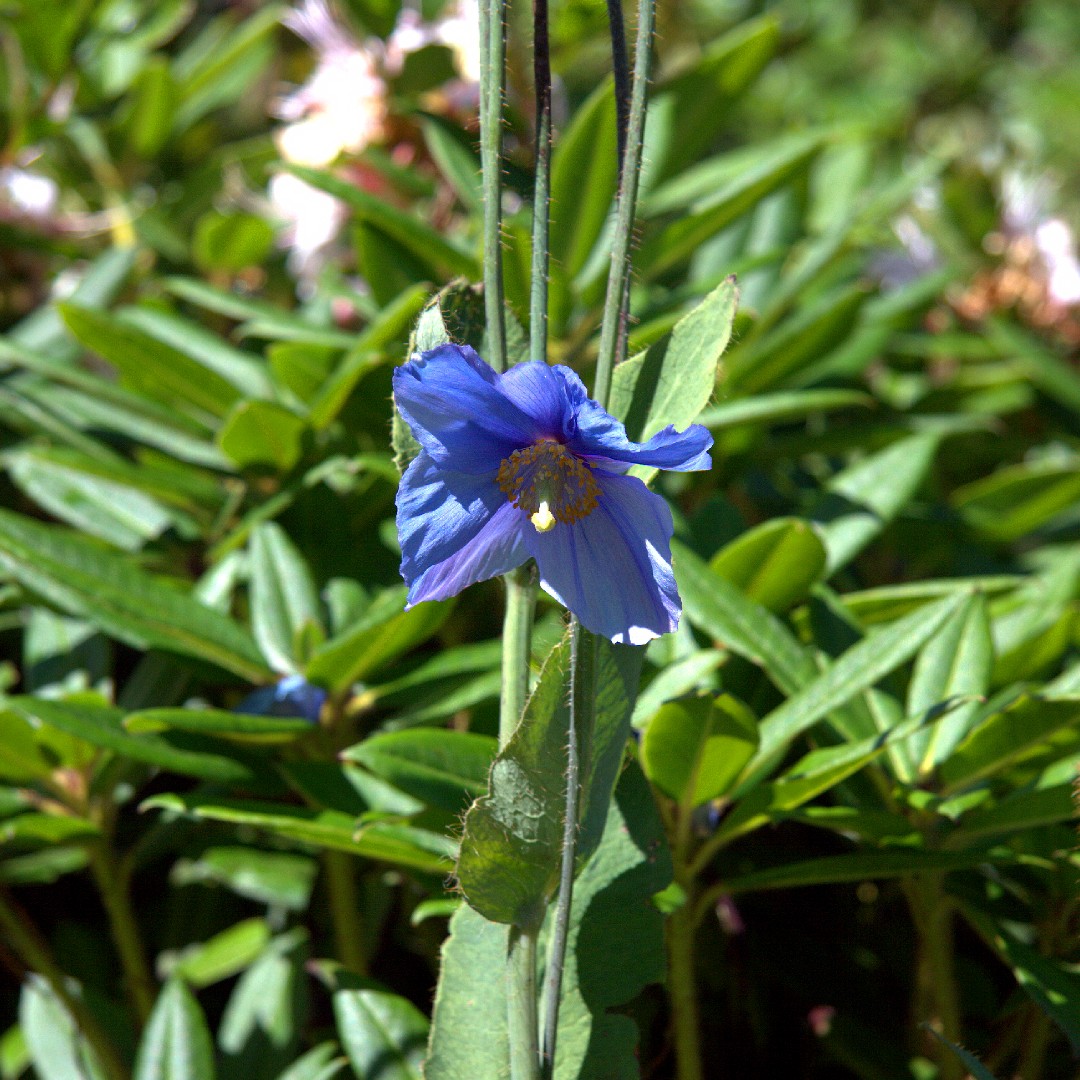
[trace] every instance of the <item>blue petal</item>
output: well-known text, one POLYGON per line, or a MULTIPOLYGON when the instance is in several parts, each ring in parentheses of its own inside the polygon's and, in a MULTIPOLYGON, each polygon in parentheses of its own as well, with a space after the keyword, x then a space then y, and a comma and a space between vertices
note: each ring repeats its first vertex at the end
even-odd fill
POLYGON ((553 367, 542 361, 530 361, 514 365, 499 377, 499 389, 536 423, 538 435, 561 440, 570 434, 573 421, 574 403, 568 394, 565 378, 561 373, 571 369, 553 367))
POLYGON ((523 541, 525 531, 534 532, 524 513, 504 501, 472 538, 443 560, 423 568, 414 580, 405 579, 410 585, 407 607, 424 601, 444 599, 457 594, 470 585, 503 574, 525 562, 530 555, 523 541))
POLYGON ((495 512, 506 500, 491 477, 443 470, 426 452, 422 451, 403 475, 397 494, 397 528, 402 553, 401 574, 410 587, 427 571, 446 560, 475 538, 495 512))
POLYGON ((670 425, 642 444, 628 440, 624 424, 611 416, 595 401, 589 398, 580 378, 570 368, 559 366, 554 369, 562 377, 576 420, 573 432, 567 440, 567 447, 577 455, 597 459, 602 466, 606 461, 649 466, 671 471, 698 471, 710 469, 712 464, 708 451, 714 442, 711 433, 701 425, 692 425, 680 434, 670 425))
POLYGON ((639 479, 595 471, 601 490, 597 509, 574 525, 557 525, 546 534, 530 529, 526 534, 526 544, 539 566, 541 585, 572 612, 586 628, 617 643, 641 644, 676 629, 682 608, 671 566, 670 544, 673 528, 671 512, 663 498, 649 491, 639 479))
POLYGON ((532 442, 538 433, 536 422, 498 389, 499 376, 471 348, 448 344, 429 351, 393 371, 394 398, 398 408, 419 443, 436 462, 456 471, 472 473, 494 472, 504 458, 517 449, 532 442))

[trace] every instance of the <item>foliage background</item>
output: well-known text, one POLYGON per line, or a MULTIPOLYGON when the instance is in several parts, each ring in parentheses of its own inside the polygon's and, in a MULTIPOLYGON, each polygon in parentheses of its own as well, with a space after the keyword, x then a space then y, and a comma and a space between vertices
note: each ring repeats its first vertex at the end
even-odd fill
MULTIPOLYGON (((282 6, 138 0, 0 1, 0 625, 5 657, 0 725, 0 874, 4 928, 0 1076, 223 1077, 418 1076, 453 894, 446 886, 462 810, 485 789, 497 718, 499 583, 403 614, 393 519, 390 377, 432 292, 480 273, 474 89, 437 3, 416 14, 443 35, 395 60, 396 3, 352 0, 340 12, 373 67, 372 131, 321 168, 286 139, 281 99, 314 72, 311 45, 281 26, 282 6), (337 235, 322 251, 287 244, 286 217, 302 210, 337 235), (285 168, 312 184, 273 204, 271 178, 285 168)), ((622 1075, 673 1076, 695 996, 707 1075, 958 1076, 958 1061, 919 1026, 931 1022, 1000 1076, 1071 1077, 1080 1033, 1073 784, 1080 753, 1077 291, 1061 236, 1076 219, 1080 18, 1071 2, 731 3, 662 4, 641 205, 631 349, 661 374, 653 404, 623 395, 628 427, 642 429, 703 377, 718 453, 710 475, 659 480, 675 507, 684 626, 648 650, 618 811, 643 848, 603 847, 582 896, 604 891, 603 868, 668 851, 628 894, 592 909, 599 947, 578 953, 579 1010, 622 1075), (689 375, 663 363, 689 352, 666 336, 686 313, 701 355, 689 375), (730 274, 738 277, 741 303, 715 388, 716 354, 725 347, 730 274), (608 1006, 637 1023, 603 1025, 608 1006)), ((614 187, 615 139, 604 9, 572 0, 551 11, 560 140, 555 159, 551 358, 590 372, 606 269, 605 222, 614 187)), ((526 319, 531 148, 526 10, 512 16, 506 244, 509 304, 526 319)), ((475 293, 458 284, 442 302, 454 338, 483 343, 475 293)), ((500 1076, 496 1042, 467 1018, 459 1024, 475 1076, 500 1076)), ((535 668, 560 638, 561 612, 541 604, 535 668)), ((565 1052, 558 1075, 605 1076, 581 1046, 565 1052)))

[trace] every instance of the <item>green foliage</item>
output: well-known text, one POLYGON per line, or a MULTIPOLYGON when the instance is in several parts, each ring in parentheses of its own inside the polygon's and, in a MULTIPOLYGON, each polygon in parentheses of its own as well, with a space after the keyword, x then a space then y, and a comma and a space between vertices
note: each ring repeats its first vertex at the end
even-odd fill
MULTIPOLYGON (((563 835, 569 653, 558 609, 540 597, 525 721, 498 751, 499 585, 405 611, 393 522, 397 478, 417 450, 391 403, 392 366, 445 340, 485 349, 475 119, 450 45, 429 43, 393 67, 393 50, 373 49, 380 115, 363 147, 290 158, 283 92, 318 66, 277 5, 12 0, 4 6, 0 77, 0 911, 11 991, 0 1019, 0 1075, 35 1080, 509 1078, 505 926, 540 922, 543 969, 563 835), (305 251, 285 220, 334 197, 327 244, 305 251), (18 201, 35 182, 43 210, 18 201)), ((733 2, 664 13, 645 140, 627 352, 613 376, 611 406, 635 438, 703 422, 716 437, 710 473, 646 478, 673 506, 681 629, 641 650, 599 644, 595 729, 583 732, 579 843, 555 1078, 581 1080, 687 1068, 671 1002, 697 999, 705 1074, 1066 1078, 1080 1040, 1075 782, 1080 753, 1080 389, 1077 305, 1054 299, 1035 229, 1076 213, 1076 22, 1069 0, 980 7, 733 2)), ((574 3, 552 7, 553 64, 563 91, 553 153, 549 357, 591 378, 609 259, 618 139, 601 9, 574 3)), ((511 25, 503 229, 510 355, 527 354, 532 170, 531 57, 511 25)), ((342 2, 342 35, 389 37, 397 2, 342 2)))

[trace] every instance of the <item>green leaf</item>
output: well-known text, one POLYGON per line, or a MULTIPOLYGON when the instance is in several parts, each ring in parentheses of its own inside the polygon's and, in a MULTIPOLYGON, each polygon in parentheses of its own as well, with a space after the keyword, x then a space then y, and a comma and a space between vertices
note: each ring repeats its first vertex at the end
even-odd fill
POLYGON ((428 1021, 412 1003, 397 995, 380 990, 364 989, 360 990, 341 990, 333 995, 333 1007, 339 1037, 357 1077, 367 1080, 422 1080, 421 1065, 427 1040, 428 1021))
POLYGON ((236 272, 247 267, 261 264, 272 250, 274 239, 274 228, 264 218, 245 213, 223 213, 209 210, 196 221, 193 245, 193 254, 196 264, 205 271, 223 271, 236 272))
POLYGON ((1019 985, 1067 1036, 1074 1054, 1080 1052, 1080 976, 1075 970, 1021 942, 1006 928, 995 924, 988 916, 966 905, 962 909, 965 916, 975 927, 987 943, 1012 971, 1019 985))
POLYGON ((688 548, 676 541, 672 545, 676 574, 688 619, 712 637, 718 646, 729 649, 763 668, 780 689, 792 694, 816 675, 817 669, 812 659, 784 624, 763 606, 747 598, 743 593, 714 572, 688 548))
POLYGON ((132 109, 126 125, 127 138, 132 148, 139 157, 150 160, 158 154, 168 139, 173 124, 178 95, 176 86, 167 59, 162 56, 151 56, 146 60, 132 88, 132 109))
POLYGON ((744 22, 705 47, 691 68, 680 72, 661 86, 651 102, 646 132, 646 159, 662 169, 662 176, 671 176, 692 165, 710 147, 729 116, 734 102, 756 78, 775 53, 780 40, 780 22, 771 14, 744 22), (671 114, 671 122, 667 127, 667 138, 661 142, 656 138, 654 112, 671 114))
POLYGON ((223 1056, 223 1074, 232 1077, 262 1078, 276 1076, 292 1059, 299 1042, 307 1011, 306 974, 303 967, 307 954, 307 931, 298 927, 274 939, 260 957, 241 977, 226 1003, 218 1033, 218 1044, 223 1056))
POLYGON ((265 919, 251 918, 237 923, 206 940, 186 947, 174 957, 164 953, 160 961, 169 976, 174 976, 196 988, 209 986, 238 974, 252 964, 262 952, 270 940, 270 929, 265 919))
POLYGON ((311 629, 324 638, 319 597, 308 564, 284 530, 273 521, 256 525, 250 535, 251 615, 254 635, 263 653, 278 672, 295 673, 306 658, 297 655, 297 644, 311 629))
POLYGON ((19 1022, 36 1074, 45 1080, 106 1080, 106 1076, 93 1052, 81 1034, 67 1009, 40 975, 30 973, 24 982, 19 1000, 19 1022))
POLYGON ((679 321, 670 335, 653 344, 647 351, 619 365, 613 375, 609 412, 624 421, 631 438, 644 441, 669 424, 681 430, 693 422, 714 394, 719 364, 729 339, 738 298, 738 290, 733 278, 729 278, 679 321))
POLYGON ((649 781, 687 809, 699 806, 726 793, 754 754, 758 744, 756 719, 746 706, 726 693, 716 698, 698 697, 664 705, 647 725, 641 746, 641 764, 649 781))
POLYGON ((16 842, 28 846, 49 845, 74 841, 87 841, 99 835, 99 828, 92 822, 78 818, 41 813, 22 813, 0 821, 0 843, 16 842))
POLYGON ((1032 791, 1026 790, 1015 791, 987 809, 977 809, 965 814, 960 825, 951 835, 950 842, 955 847, 967 846, 986 837, 1038 829, 1075 819, 1079 814, 1073 784, 1059 784, 1055 786, 1032 791))
POLYGON ((193 736, 178 735, 172 738, 152 735, 133 736, 124 730, 122 710, 99 705, 82 704, 71 701, 54 701, 33 697, 12 697, 7 699, 7 706, 33 721, 46 724, 98 747, 112 751, 128 758, 184 775, 225 783, 251 783, 257 778, 253 768, 240 759, 213 752, 212 745, 193 736))
POLYGON ((895 850, 867 851, 835 856, 822 856, 809 860, 791 863, 743 873, 724 879, 725 891, 732 894, 774 889, 786 889, 817 885, 858 882, 868 879, 880 879, 971 868, 994 861, 985 851, 954 852, 936 851, 917 848, 905 848, 895 850))
POLYGON ((240 468, 263 467, 285 474, 296 465, 303 453, 303 437, 307 426, 304 420, 288 409, 275 403, 262 401, 242 401, 228 414, 218 435, 217 442, 223 454, 240 468))
MULTIPOLYGON (((566 692, 570 660, 569 640, 564 639, 550 654, 516 731, 496 758, 490 773, 488 793, 476 802, 466 816, 457 869, 460 887, 467 901, 489 920, 524 926, 536 924, 557 883, 561 858, 568 707, 566 692)), ((579 867, 588 859, 602 835, 611 792, 624 751, 640 670, 641 650, 597 639, 595 711, 592 731, 579 732, 581 766, 579 867)))
MULTIPOLYGON (((993 665, 993 647, 986 601, 981 593, 975 593, 922 649, 916 661, 908 691, 906 712, 910 715, 926 712, 954 697, 982 698, 987 692, 993 665)), ((979 709, 979 701, 972 701, 954 710, 930 731, 916 734, 906 745, 906 759, 917 767, 917 772, 925 776, 946 760, 967 733, 979 709)))
POLYGON ((562 988, 554 1080, 576 1080, 583 1077, 604 1077, 613 1080, 635 1080, 640 1074, 637 1024, 625 1011, 646 986, 664 979, 665 955, 662 916, 650 899, 670 884, 673 871, 655 803, 638 767, 630 763, 620 779, 599 846, 575 883, 562 988))
POLYGON ((136 1055, 133 1080, 213 1080, 215 1074, 212 1042, 202 1010, 183 982, 174 978, 169 981, 161 991, 147 1024, 136 1055))
POLYGON ((141 805, 143 809, 155 809, 187 814, 197 819, 217 821, 256 828, 319 848, 327 848, 436 874, 445 874, 450 868, 455 845, 445 836, 417 828, 374 822, 357 828, 355 816, 335 810, 322 810, 244 800, 214 799, 165 794, 146 799, 141 805))
POLYGON ((200 422, 212 427, 238 401, 238 390, 219 375, 181 352, 111 315, 66 303, 57 307, 72 334, 87 348, 101 356, 116 368, 125 386, 151 399, 181 410, 200 422))
POLYGON ((738 218, 755 208, 765 197, 806 171, 823 144, 821 134, 787 136, 765 149, 756 148, 752 153, 711 159, 691 169, 657 190, 644 202, 645 217, 676 211, 679 215, 667 225, 654 231, 642 244, 639 259, 640 272, 650 281, 688 259, 706 242, 738 218))
POLYGON ((302 1056, 288 1068, 278 1076, 276 1080, 333 1080, 347 1064, 339 1055, 337 1043, 328 1042, 320 1044, 302 1056))
POLYGON ((875 400, 867 394, 851 390, 797 390, 755 395, 750 398, 725 402, 707 409, 698 416, 697 421, 715 432, 754 424, 766 424, 818 415, 829 410, 872 406, 875 400))
POLYGON ((916 433, 839 472, 826 486, 824 495, 809 515, 816 524, 828 554, 827 572, 830 576, 856 556, 914 496, 927 476, 941 441, 939 432, 916 433))
POLYGON ((486 920, 468 905, 462 904, 451 918, 447 937, 442 946, 439 979, 435 996, 428 1054, 424 1066, 425 1080, 460 1080, 464 1077, 482 1077, 486 1080, 510 1080, 506 985, 503 977, 477 977, 478 973, 502 973, 506 966, 509 942, 509 927, 486 920))
POLYGON ((557 885, 560 863, 565 780, 566 723, 563 711, 570 660, 569 642, 565 639, 549 655, 517 729, 493 762, 487 794, 475 802, 466 816, 457 869, 460 888, 468 903, 489 920, 530 927, 536 925, 557 885))
POLYGON ((310 720, 300 717, 264 716, 232 712, 227 710, 165 707, 141 710, 128 714, 123 721, 124 729, 134 735, 155 734, 172 730, 216 736, 240 743, 275 744, 290 742, 312 731, 314 726, 310 720))
POLYGON ((222 105, 240 98, 274 56, 272 38, 279 26, 283 8, 277 4, 270 4, 239 20, 231 11, 209 22, 176 58, 173 70, 179 84, 181 102, 177 114, 177 130, 185 130, 208 113, 222 105))
POLYGON ((589 256, 599 239, 612 206, 616 190, 617 170, 615 106, 610 83, 605 80, 577 111, 557 141, 552 156, 551 189, 551 211, 549 249, 553 261, 559 264, 570 278, 576 277, 585 266, 589 256))
POLYGON ((474 799, 486 791, 488 773, 497 748, 497 741, 490 736, 442 729, 418 728, 374 735, 342 752, 341 758, 360 764, 397 787, 430 805, 458 814, 474 799))
POLYGON ((647 725, 650 719, 666 702, 684 695, 696 689, 709 685, 710 677, 723 660, 723 654, 718 650, 699 650, 674 663, 665 664, 650 682, 639 692, 632 719, 633 729, 642 730, 647 725))
POLYGON ((1005 542, 1017 540, 1050 523, 1063 512, 1075 507, 1080 496, 1080 466, 1070 462, 1041 461, 1024 463, 1007 467, 954 491, 950 499, 968 525, 990 539, 1005 542))
POLYGON ((1072 728, 1080 721, 1080 697, 1064 697, 1051 700, 1024 694, 1001 711, 994 712, 976 725, 938 769, 945 791, 955 791, 998 773, 1036 751, 1059 731, 1072 728))
POLYGON ((444 176, 450 183, 466 208, 475 212, 479 212, 482 202, 480 179, 480 164, 477 155, 465 141, 461 129, 443 118, 435 116, 425 116, 420 123, 425 142, 434 161, 444 176))
POLYGON ((218 884, 249 900, 270 906, 277 906, 296 911, 304 911, 309 903, 318 864, 307 855, 281 851, 265 851, 250 847, 210 847, 196 859, 180 861, 174 867, 170 880, 171 884, 180 886, 195 883, 218 884))
POLYGON ((738 588, 746 597, 773 612, 782 612, 806 598, 812 585, 823 576, 827 559, 826 551, 813 525, 796 518, 777 518, 749 530, 720 550, 709 562, 710 570, 738 588))
POLYGON ((885 628, 872 633, 849 649, 823 673, 766 716, 760 726, 761 741, 755 770, 757 774, 780 755, 794 737, 810 728, 816 722, 870 687, 912 657, 966 601, 969 593, 959 592, 912 613, 885 628))
POLYGON ((475 280, 481 276, 478 262, 474 256, 445 239, 444 235, 408 212, 400 210, 352 183, 320 170, 295 165, 289 167, 289 171, 308 183, 337 197, 349 207, 360 222, 374 227, 400 245, 422 266, 431 272, 432 279, 436 281, 457 276, 475 280))
POLYGON ((0 862, 0 882, 13 886, 53 884, 63 876, 83 870, 87 866, 88 856, 84 847, 55 846, 26 855, 10 858, 0 862))
POLYGON ((831 292, 784 322, 779 328, 759 338, 748 334, 732 352, 728 361, 728 386, 740 394, 749 395, 798 379, 800 375, 843 342, 849 338, 867 296, 865 286, 856 285, 831 292))
POLYGON ((127 559, 104 552, 73 534, 0 509, 0 569, 68 614, 86 619, 117 638, 141 650, 154 647, 208 661, 254 682, 263 682, 271 675, 248 633, 228 617, 173 588, 167 587, 135 568, 127 559))
POLYGON ((167 345, 180 351, 201 365, 215 372, 232 385, 246 397, 268 399, 274 397, 274 387, 262 358, 238 348, 196 322, 169 312, 148 307, 128 307, 123 310, 123 321, 138 328, 167 345))
POLYGON ((174 524, 176 518, 154 498, 123 484, 119 484, 28 450, 12 452, 6 459, 7 469, 14 483, 41 507, 62 521, 126 551, 138 551, 147 541, 155 539, 174 524))
MULTIPOLYGON (((137 247, 112 246, 96 257, 78 279, 75 288, 67 299, 83 308, 99 309, 108 306, 124 286, 136 262, 139 252, 137 247)), ((27 349, 47 354, 59 361, 69 362, 77 358, 80 350, 71 340, 59 315, 56 304, 49 303, 40 307, 11 330, 8 336, 10 340, 27 349)))
POLYGON ((404 612, 406 590, 402 587, 387 590, 353 626, 316 649, 305 673, 308 681, 339 691, 359 680, 368 679, 375 671, 436 633, 450 612, 451 605, 444 603, 424 603, 404 612))

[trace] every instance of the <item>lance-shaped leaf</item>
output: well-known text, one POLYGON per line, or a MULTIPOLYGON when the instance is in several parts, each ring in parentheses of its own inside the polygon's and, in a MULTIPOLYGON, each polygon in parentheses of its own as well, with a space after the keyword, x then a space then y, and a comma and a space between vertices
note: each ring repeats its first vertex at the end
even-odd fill
POLYGON ((130 561, 105 551, 70 532, 46 526, 7 511, 0 511, 0 567, 26 588, 42 596, 67 613, 88 620, 120 640, 140 649, 155 647, 208 661, 258 683, 271 675, 249 634, 225 615, 199 602, 193 597, 162 584, 131 565, 130 561))
MULTIPOLYGON (((907 711, 909 715, 925 712, 955 697, 979 698, 987 693, 993 665, 993 646, 986 602, 982 593, 975 593, 924 647, 917 659, 908 692, 907 711)), ((951 712, 948 717, 928 731, 916 734, 906 745, 906 759, 922 774, 928 773, 947 758, 969 729, 979 708, 978 700, 971 700, 951 712)))
POLYGON ((324 635, 318 593, 306 560, 282 528, 273 521, 259 524, 252 532, 250 544, 251 572, 251 613, 253 630, 261 649, 279 672, 294 672, 303 658, 297 655, 297 647, 308 629, 313 629, 320 638, 324 635))
POLYGON ((392 993, 373 989, 341 990, 334 994, 333 1005, 339 1036, 356 1075, 384 1080, 421 1080, 420 1066, 427 1038, 428 1023, 423 1014, 408 1000, 392 993))
POLYGON ((213 1080, 215 1073, 212 1041, 201 1008, 182 981, 173 978, 163 989, 152 1012, 137 1053, 133 1080, 213 1080))

